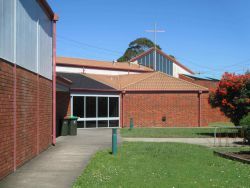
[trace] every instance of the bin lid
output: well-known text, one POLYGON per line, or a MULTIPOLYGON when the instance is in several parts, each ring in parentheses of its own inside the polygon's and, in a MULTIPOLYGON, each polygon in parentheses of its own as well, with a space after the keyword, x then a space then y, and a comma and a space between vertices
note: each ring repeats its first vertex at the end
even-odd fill
POLYGON ((79 118, 76 116, 65 116, 64 119, 69 120, 77 120, 79 118))

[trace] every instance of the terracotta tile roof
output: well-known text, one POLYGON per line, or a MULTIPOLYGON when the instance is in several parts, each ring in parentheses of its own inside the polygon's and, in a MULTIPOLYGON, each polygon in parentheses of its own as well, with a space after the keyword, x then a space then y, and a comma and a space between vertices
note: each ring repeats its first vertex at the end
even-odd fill
MULTIPOLYGON (((162 55, 176 64, 181 67, 188 72, 192 74, 194 74, 194 72, 185 66, 183 65, 175 59, 171 57, 162 51, 158 49, 156 49, 157 52, 162 55)), ((130 62, 133 62, 144 56, 145 56, 155 50, 153 49, 155 48, 150 48, 150 49, 135 57, 130 60, 130 62)))
POLYGON ((109 86, 118 90, 135 91, 201 91, 208 91, 208 88, 203 87, 181 79, 176 78, 160 72, 154 72, 150 73, 133 74, 123 75, 117 75, 111 76, 105 75, 83 74, 86 76, 95 80, 103 83, 109 86))
POLYGON ((66 57, 57 57, 56 62, 57 65, 74 66, 78 66, 92 68, 102 69, 119 70, 135 71, 140 72, 150 72, 154 71, 152 69, 145 66, 140 65, 131 63, 129 62, 115 62, 115 63, 107 61, 101 61, 85 59, 76 58, 66 57))

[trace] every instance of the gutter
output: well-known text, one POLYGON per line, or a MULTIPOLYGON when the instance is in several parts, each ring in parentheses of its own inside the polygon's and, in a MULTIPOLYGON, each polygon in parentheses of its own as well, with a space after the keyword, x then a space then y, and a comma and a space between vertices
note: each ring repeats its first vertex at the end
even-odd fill
POLYGON ((101 70, 119 71, 124 71, 128 72, 126 71, 135 72, 153 72, 153 70, 146 70, 138 69, 134 68, 136 69, 130 68, 130 69, 115 67, 108 67, 102 66, 102 67, 87 65, 77 64, 73 64, 72 62, 72 64, 57 62, 57 66, 75 67, 83 68, 81 67, 85 68, 83 69, 90 68, 101 70))
POLYGON ((17 130, 16 132, 17 126, 17 106, 16 102, 17 104, 16 96, 17 78, 16 74, 17 74, 16 68, 16 64, 14 64, 13 71, 13 78, 14 82, 13 87, 13 125, 14 123, 13 132, 13 140, 14 144, 13 149, 13 168, 15 173, 17 167, 16 160, 16 155, 17 151, 16 153, 17 143, 16 138, 17 130))
POLYGON ((202 111, 201 107, 202 109, 201 102, 201 97, 202 91, 199 91, 198 94, 199 101, 198 104, 198 126, 201 127, 201 109, 202 111))
POLYGON ((53 43, 53 49, 52 54, 53 58, 52 63, 53 61, 53 98, 52 96, 53 103, 53 107, 52 112, 53 110, 53 115, 52 132, 52 144, 55 145, 56 143, 56 21, 58 21, 58 16, 55 14, 53 18, 53 39, 52 37, 53 43))
POLYGON ((118 93, 122 91, 118 90, 110 89, 96 89, 82 88, 71 88, 70 91, 87 91, 102 92, 118 92, 118 93))
POLYGON ((124 126, 124 96, 126 92, 125 90, 121 92, 123 93, 119 94, 121 95, 121 122, 120 120, 121 124, 121 128, 125 127, 124 126))

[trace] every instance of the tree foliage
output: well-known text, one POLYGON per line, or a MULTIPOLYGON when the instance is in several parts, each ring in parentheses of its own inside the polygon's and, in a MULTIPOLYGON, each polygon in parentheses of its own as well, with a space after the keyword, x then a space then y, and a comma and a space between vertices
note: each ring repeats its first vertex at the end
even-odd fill
POLYGON ((225 73, 222 77, 222 78, 218 84, 217 88, 213 91, 210 92, 210 96, 209 101, 213 108, 214 107, 218 107, 223 111, 226 116, 230 118, 232 122, 236 125, 239 125, 240 120, 244 117, 243 116, 247 115, 250 109, 250 74, 240 75, 225 73))
MULTIPOLYGON (((116 61, 123 62, 128 61, 133 58, 144 52, 153 47, 154 47, 154 43, 149 39, 145 38, 137 38, 137 39, 129 43, 129 47, 128 47, 123 55, 116 61)), ((156 45, 156 49, 157 48, 161 50, 161 49, 159 45, 156 45)))
POLYGON ((248 69, 245 74, 248 75, 250 74, 250 70, 248 69))

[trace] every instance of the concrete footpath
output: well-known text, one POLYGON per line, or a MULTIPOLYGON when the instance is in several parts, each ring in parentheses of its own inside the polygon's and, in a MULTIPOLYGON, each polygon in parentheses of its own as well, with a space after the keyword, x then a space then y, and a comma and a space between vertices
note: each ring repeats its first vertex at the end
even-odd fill
POLYGON ((244 140, 241 138, 215 138, 217 139, 211 138, 122 138, 122 141, 135 142, 167 142, 184 143, 193 144, 207 146, 211 147, 216 146, 239 146, 238 142, 239 143, 240 143, 244 140))
MULTIPOLYGON (((78 135, 74 136, 58 137, 56 146, 53 146, 48 149, 35 158, 28 162, 23 166, 19 168, 16 172, 11 174, 1 181, 0 182, 0 188, 70 188, 76 178, 80 175, 87 164, 91 156, 98 150, 104 148, 111 147, 112 129, 78 129, 78 135)), ((118 136, 118 142, 120 139, 119 134, 118 136)))

